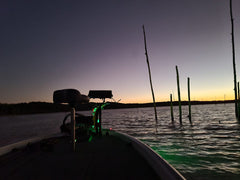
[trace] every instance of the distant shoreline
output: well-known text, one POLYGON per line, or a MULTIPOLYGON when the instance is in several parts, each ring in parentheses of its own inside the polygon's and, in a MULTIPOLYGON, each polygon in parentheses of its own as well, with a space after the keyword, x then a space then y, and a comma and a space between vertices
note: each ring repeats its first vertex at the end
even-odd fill
MULTIPOLYGON (((0 116, 13 115, 33 114, 46 113, 62 112, 66 112, 70 111, 70 107, 68 105, 62 104, 58 104, 43 102, 31 102, 29 103, 8 104, 0 104, 0 116)), ((153 107, 153 103, 118 103, 110 102, 110 105, 106 106, 105 109, 115 109, 132 108, 136 108, 153 107)), ((225 101, 193 101, 192 100, 191 105, 212 104, 235 103, 234 102, 234 100, 229 100, 225 101)), ((82 104, 80 105, 75 109, 78 111, 92 110, 97 104, 98 103, 90 103, 86 104, 82 104)), ((170 106, 170 102, 157 102, 156 105, 157 107, 164 106, 170 106)), ((182 101, 181 104, 184 105, 188 105, 188 101, 182 101)), ((173 106, 178 106, 178 101, 173 102, 173 106)))

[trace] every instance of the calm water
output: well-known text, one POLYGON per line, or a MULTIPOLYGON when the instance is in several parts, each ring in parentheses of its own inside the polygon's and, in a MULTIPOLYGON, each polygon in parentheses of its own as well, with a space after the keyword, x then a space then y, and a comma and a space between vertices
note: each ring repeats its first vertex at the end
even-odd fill
MULTIPOLYGON (((170 107, 158 107, 158 124, 156 125, 153 112, 153 108, 140 108, 130 109, 108 110, 103 110, 103 126, 106 128, 111 128, 131 135, 141 140, 152 147, 158 153, 179 171, 188 179, 240 179, 240 125, 235 118, 233 104, 223 104, 219 105, 198 105, 192 106, 192 116, 193 126, 190 126, 188 118, 188 106, 183 106, 183 124, 181 127, 178 122, 178 107, 174 107, 175 123, 173 126, 170 119, 170 107)), ((34 115, 14 116, 0 117, 0 146, 8 144, 31 137, 59 132, 59 128, 66 113, 55 113, 53 114, 44 114, 34 115)), ((90 115, 90 111, 80 113, 90 115)))

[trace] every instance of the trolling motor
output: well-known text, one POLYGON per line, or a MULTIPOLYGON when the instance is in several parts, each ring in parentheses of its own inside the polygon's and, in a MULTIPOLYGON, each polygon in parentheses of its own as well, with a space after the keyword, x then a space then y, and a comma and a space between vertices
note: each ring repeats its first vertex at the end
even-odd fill
POLYGON ((93 117, 94 127, 96 131, 97 136, 98 135, 102 135, 102 131, 101 126, 102 116, 101 118, 102 113, 101 110, 104 109, 102 108, 108 104, 103 104, 105 103, 105 99, 108 98, 112 98, 113 94, 112 96, 112 91, 110 90, 90 90, 88 96, 90 98, 98 98, 103 100, 103 102, 99 104, 96 108, 93 109, 93 117))
POLYGON ((72 141, 73 149, 75 152, 75 123, 76 125, 75 118, 75 109, 78 104, 87 103, 89 102, 89 97, 85 95, 81 95, 79 91, 74 89, 62 89, 64 90, 60 90, 54 91, 53 96, 53 102, 58 104, 65 103, 69 104, 69 105, 71 108, 71 131, 72 141))

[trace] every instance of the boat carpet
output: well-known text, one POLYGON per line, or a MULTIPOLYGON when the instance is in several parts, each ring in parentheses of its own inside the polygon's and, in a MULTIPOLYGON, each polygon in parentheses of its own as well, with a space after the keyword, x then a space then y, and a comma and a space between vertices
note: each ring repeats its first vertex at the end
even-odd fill
POLYGON ((131 143, 128 143, 114 136, 109 135, 100 137, 96 136, 89 142, 88 140, 76 143, 76 150, 73 152, 69 137, 52 138, 47 140, 43 140, 37 143, 30 144, 26 148, 18 150, 13 150, 12 152, 0 157, 0 179, 46 179, 116 179, 160 179, 147 162, 132 148, 131 143))

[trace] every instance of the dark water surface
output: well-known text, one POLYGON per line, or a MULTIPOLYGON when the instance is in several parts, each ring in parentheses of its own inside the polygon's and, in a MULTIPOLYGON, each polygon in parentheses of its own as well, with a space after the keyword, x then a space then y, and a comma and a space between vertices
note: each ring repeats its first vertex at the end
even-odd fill
MULTIPOLYGON (((188 114, 188 107, 183 105, 183 124, 181 127, 178 122, 178 107, 174 107, 175 123, 172 124, 170 118, 170 107, 158 107, 158 124, 156 125, 153 108, 118 109, 114 110, 103 110, 103 127, 110 128, 129 134, 139 139, 150 146, 165 159, 178 170, 188 179, 240 179, 240 124, 235 118, 233 104, 219 104, 217 105, 198 105, 192 106, 192 116, 193 126, 189 125, 188 114)), ((59 128, 66 113, 55 113, 53 114, 44 114, 0 117, 0 146, 16 142, 27 138, 59 132, 59 128)), ((81 113, 87 115, 91 115, 91 111, 81 113)))

